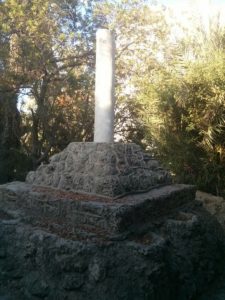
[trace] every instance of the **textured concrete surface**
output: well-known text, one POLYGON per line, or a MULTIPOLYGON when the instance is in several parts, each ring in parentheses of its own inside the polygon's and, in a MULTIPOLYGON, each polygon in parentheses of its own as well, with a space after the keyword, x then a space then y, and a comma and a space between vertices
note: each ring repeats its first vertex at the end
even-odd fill
MULTIPOLYGON (((45 208, 38 210, 34 209, 31 199, 23 200, 31 187, 26 184, 14 183, 8 190, 4 187, 0 199, 0 297, 6 297, 10 300, 35 300, 39 299, 52 300, 75 300, 121 300, 172 300, 191 299, 200 294, 215 278, 223 265, 224 255, 224 234, 220 225, 198 202, 190 199, 175 201, 177 206, 162 212, 154 216, 145 217, 144 222, 135 222, 128 230, 112 235, 110 231, 99 230, 99 226, 69 226, 69 216, 60 219, 46 218, 43 214, 45 208)), ((41 198, 40 206, 49 201, 49 195, 36 190, 37 196, 41 198)), ((133 195, 133 202, 137 201, 138 195, 133 195)), ((178 198, 185 198, 185 194, 180 193, 178 198)), ((70 201, 65 200, 70 211, 70 201)), ((161 193, 157 192, 156 199, 161 193)), ((32 197, 36 195, 34 190, 32 197)), ((177 195, 172 193, 171 197, 177 195)))
POLYGON ((49 164, 40 166, 35 172, 30 172, 27 177, 26 181, 32 184, 56 187, 56 188, 112 197, 122 196, 130 193, 146 191, 157 186, 169 184, 171 180, 169 173, 161 168, 159 164, 154 158, 149 155, 144 153, 139 146, 135 144, 109 143, 70 143, 66 149, 52 157, 49 164))
MULTIPOLYGON (((225 202, 224 198, 220 197, 200 191, 197 191, 196 196, 196 198, 211 215, 215 217, 222 227, 224 232, 225 232, 225 202)), ((206 291, 200 296, 195 298, 194 300, 224 300, 225 298, 225 262, 221 267, 221 274, 218 274, 214 279, 213 283, 207 287, 206 291)), ((225 256, 225 251, 223 255, 225 256)))
POLYGON ((113 234, 128 230, 131 226, 143 224, 147 220, 153 220, 156 218, 164 216, 176 208, 191 201, 195 198, 195 187, 187 185, 169 185, 158 188, 145 193, 125 196, 116 200, 103 197, 74 193, 45 187, 35 186, 22 182, 14 182, 0 186, 0 208, 7 206, 22 208, 27 214, 36 218, 41 216, 53 221, 57 219, 62 221, 73 227, 82 225, 87 226, 94 226, 113 234))

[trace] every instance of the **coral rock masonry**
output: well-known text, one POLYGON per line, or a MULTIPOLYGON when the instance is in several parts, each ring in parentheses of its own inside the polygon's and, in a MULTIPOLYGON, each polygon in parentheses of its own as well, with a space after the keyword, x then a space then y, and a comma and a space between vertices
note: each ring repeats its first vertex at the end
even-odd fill
POLYGON ((112 197, 116 197, 132 193, 136 193, 146 191, 158 186, 170 184, 171 180, 169 173, 161 168, 156 160, 149 155, 143 153, 140 147, 136 144, 108 143, 71 143, 65 150, 60 153, 53 156, 50 160, 50 164, 46 165, 42 165, 34 172, 30 172, 27 177, 26 181, 31 184, 46 186, 62 189, 112 197))
POLYGON ((107 300, 169 300, 194 299, 197 294, 202 292, 215 277, 222 264, 225 250, 224 241, 224 235, 219 225, 194 199, 194 190, 191 186, 175 185, 170 185, 155 189, 143 194, 130 195, 115 200, 98 196, 81 195, 52 188, 33 186, 27 183, 15 182, 0 186, 0 298, 11 300, 35 300, 39 299, 52 300, 107 300))
POLYGON ((35 171, 28 174, 26 182, 13 182, 0 186, 0 298, 12 300, 33 300, 37 299, 54 300, 73 300, 120 300, 170 300, 191 299, 203 290, 215 277, 222 264, 225 250, 225 238, 219 224, 195 200, 195 187, 187 185, 171 184, 171 179, 168 172, 162 169, 154 158, 142 152, 141 148, 135 144, 105 143, 71 143, 64 151, 52 157, 48 165, 42 165, 35 171))

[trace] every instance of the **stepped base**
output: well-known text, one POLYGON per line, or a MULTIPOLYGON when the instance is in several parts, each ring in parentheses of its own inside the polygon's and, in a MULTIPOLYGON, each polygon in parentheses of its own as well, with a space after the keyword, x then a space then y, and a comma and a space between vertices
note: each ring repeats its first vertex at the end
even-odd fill
POLYGON ((33 186, 26 183, 14 182, 6 185, 0 186, 0 203, 2 208, 9 207, 10 203, 14 206, 16 206, 25 211, 27 215, 34 219, 39 219, 44 218, 50 222, 60 221, 71 227, 77 228, 81 226, 87 226, 91 230, 92 227, 106 232, 115 233, 120 233, 129 230, 132 226, 152 221, 158 217, 162 217, 167 214, 172 210, 182 205, 195 199, 195 187, 186 185, 169 185, 157 189, 153 189, 147 193, 130 195, 115 200, 104 197, 87 195, 64 191, 57 189, 49 188, 38 186, 33 186))

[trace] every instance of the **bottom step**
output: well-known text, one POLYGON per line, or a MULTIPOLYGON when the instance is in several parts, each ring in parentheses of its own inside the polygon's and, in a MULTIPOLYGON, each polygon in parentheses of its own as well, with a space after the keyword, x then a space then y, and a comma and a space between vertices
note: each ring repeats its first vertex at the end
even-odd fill
POLYGON ((40 186, 36 186, 21 182, 13 182, 8 184, 0 186, 0 208, 13 207, 17 207, 24 211, 26 216, 29 216, 32 220, 37 220, 45 218, 49 221, 57 220, 69 226, 93 226, 111 233, 120 233, 129 230, 133 225, 148 223, 157 218, 167 214, 177 207, 194 200, 196 191, 194 186, 179 184, 169 185, 154 189, 146 193, 129 195, 118 199, 114 199, 98 196, 74 193, 52 188, 40 186))

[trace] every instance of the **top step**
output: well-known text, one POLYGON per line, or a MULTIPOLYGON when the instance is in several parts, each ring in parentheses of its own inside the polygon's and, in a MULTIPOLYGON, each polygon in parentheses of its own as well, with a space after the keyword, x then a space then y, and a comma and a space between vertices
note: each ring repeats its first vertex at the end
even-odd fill
POLYGON ((39 166, 37 170, 28 174, 26 182, 32 184, 57 188, 70 191, 90 193, 90 194, 107 196, 114 198, 133 193, 146 192, 154 188, 172 183, 171 182, 171 177, 168 172, 161 168, 158 162, 151 155, 144 153, 140 147, 133 143, 128 144, 120 143, 98 143, 90 142, 80 143, 72 142, 61 152, 51 157, 49 164, 39 166))

